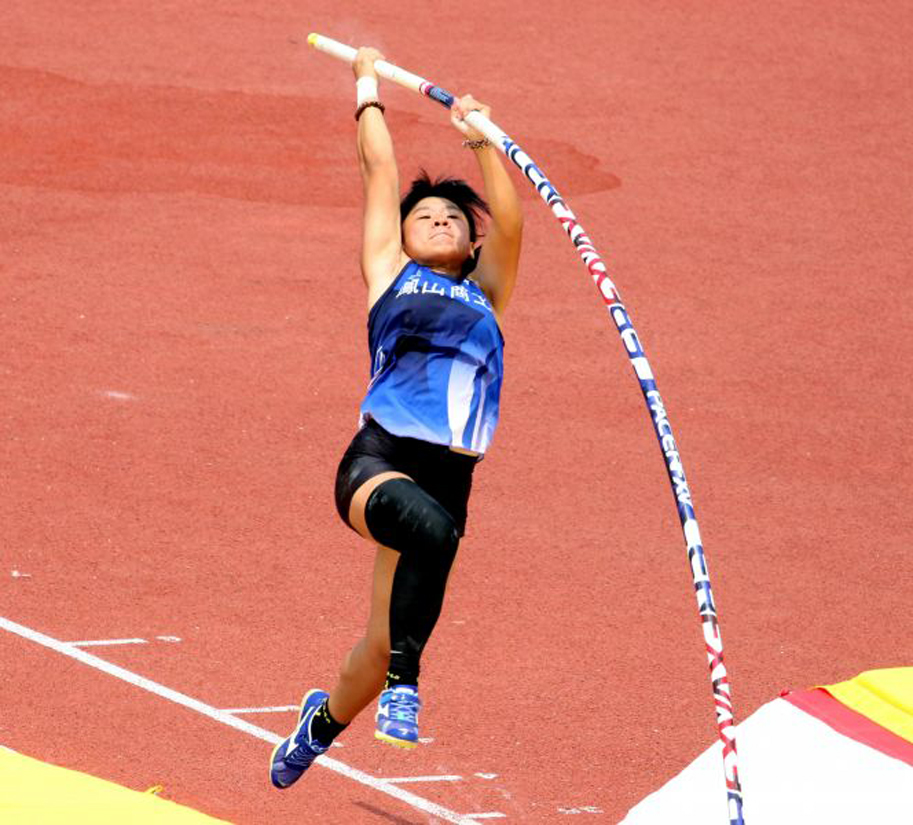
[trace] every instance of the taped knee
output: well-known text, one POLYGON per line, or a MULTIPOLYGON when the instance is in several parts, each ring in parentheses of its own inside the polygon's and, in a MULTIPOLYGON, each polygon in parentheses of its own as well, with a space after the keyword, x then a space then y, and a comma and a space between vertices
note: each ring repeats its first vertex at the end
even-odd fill
POLYGON ((433 550, 450 559, 455 555, 459 541, 459 533, 452 517, 437 501, 414 482, 403 478, 394 478, 380 484, 369 496, 365 509, 365 521, 372 536, 381 544, 396 550, 402 554, 433 550))

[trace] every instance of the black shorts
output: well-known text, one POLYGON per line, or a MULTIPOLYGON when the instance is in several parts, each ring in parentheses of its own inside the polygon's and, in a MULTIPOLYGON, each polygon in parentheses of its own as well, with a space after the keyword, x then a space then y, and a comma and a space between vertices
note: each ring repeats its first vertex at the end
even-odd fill
POLYGON ((455 452, 448 447, 389 433, 373 420, 369 420, 356 435, 342 457, 337 473, 335 488, 335 501, 340 516, 349 527, 348 515, 352 498, 362 484, 380 473, 394 471, 407 475, 446 509, 454 520, 460 535, 464 535, 472 476, 478 457, 455 452))

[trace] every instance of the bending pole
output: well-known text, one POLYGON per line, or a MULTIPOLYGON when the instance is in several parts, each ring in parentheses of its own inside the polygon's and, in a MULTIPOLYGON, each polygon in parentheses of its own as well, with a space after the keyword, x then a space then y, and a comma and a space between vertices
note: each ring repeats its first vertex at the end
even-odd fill
MULTIPOLYGON (((473 111, 464 120, 482 133, 523 172, 561 224, 587 267, 620 335, 642 391, 664 459, 683 531, 703 632, 711 679, 719 737, 721 741, 727 790, 730 825, 744 825, 742 794, 739 780, 734 722, 729 681, 723 659, 722 641, 699 529, 685 472, 668 417, 650 366, 628 313, 601 257, 587 234, 556 189, 529 156, 499 128, 481 113, 473 111)), ((455 99, 452 94, 422 78, 385 61, 375 61, 377 75, 430 97, 450 109, 455 99)), ((350 64, 355 60, 356 49, 312 32, 307 39, 310 46, 350 64)))

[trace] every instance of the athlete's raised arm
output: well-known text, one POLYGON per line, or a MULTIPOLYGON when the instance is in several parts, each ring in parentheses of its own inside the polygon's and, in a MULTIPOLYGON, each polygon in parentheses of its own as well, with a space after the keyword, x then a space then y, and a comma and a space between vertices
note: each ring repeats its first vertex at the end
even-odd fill
POLYGON ((498 314, 503 313, 508 304, 516 282, 522 238, 523 217, 518 194, 500 158, 500 153, 481 134, 464 122, 463 118, 471 111, 478 111, 490 118, 490 107, 477 101, 469 94, 455 101, 451 109, 452 122, 467 138, 466 144, 473 148, 483 180, 485 197, 490 211, 490 219, 476 268, 472 276, 484 290, 498 314))
POLYGON ((398 171, 392 141, 377 94, 377 77, 373 63, 384 58, 376 48, 363 47, 358 52, 353 67, 358 87, 358 99, 357 150, 364 191, 364 218, 361 257, 361 268, 369 293, 369 307, 384 292, 394 278, 399 267, 402 251, 399 199, 398 171), (364 105, 370 101, 376 101, 371 105, 364 105))

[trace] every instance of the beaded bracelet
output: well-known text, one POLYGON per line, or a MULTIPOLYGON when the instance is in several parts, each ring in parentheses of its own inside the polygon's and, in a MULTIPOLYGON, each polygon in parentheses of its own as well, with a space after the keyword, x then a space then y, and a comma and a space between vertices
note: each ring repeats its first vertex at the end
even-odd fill
POLYGON ((491 145, 491 141, 487 138, 484 138, 476 140, 465 140, 462 142, 462 146, 470 149, 475 150, 487 147, 491 145))
POLYGON ((378 108, 383 114, 385 111, 385 106, 378 100, 369 100, 360 104, 357 108, 354 116, 356 121, 358 121, 361 115, 367 108, 374 107, 378 108))

